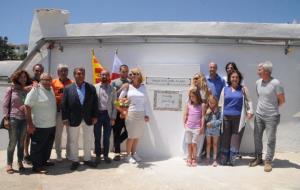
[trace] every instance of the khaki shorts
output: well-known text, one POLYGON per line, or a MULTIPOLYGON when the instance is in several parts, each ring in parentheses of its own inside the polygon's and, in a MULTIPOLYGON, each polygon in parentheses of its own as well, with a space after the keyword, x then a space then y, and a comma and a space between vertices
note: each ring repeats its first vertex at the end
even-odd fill
POLYGON ((195 143, 198 143, 200 136, 200 129, 198 128, 193 129, 189 128, 186 128, 185 131, 185 142, 188 144, 193 143, 197 144, 195 143))

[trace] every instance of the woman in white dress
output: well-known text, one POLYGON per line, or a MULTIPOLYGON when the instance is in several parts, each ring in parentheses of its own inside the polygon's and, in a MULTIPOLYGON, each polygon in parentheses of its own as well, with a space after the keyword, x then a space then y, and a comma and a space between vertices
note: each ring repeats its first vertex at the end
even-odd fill
POLYGON ((149 106, 146 93, 146 89, 143 83, 143 77, 141 71, 137 68, 133 68, 130 72, 132 75, 132 79, 131 84, 125 84, 119 98, 123 98, 127 97, 129 101, 128 113, 125 120, 128 136, 126 147, 127 156, 125 161, 131 163, 135 163, 141 161, 141 158, 136 154, 136 150, 138 145, 139 139, 143 136, 146 123, 149 121, 149 106))

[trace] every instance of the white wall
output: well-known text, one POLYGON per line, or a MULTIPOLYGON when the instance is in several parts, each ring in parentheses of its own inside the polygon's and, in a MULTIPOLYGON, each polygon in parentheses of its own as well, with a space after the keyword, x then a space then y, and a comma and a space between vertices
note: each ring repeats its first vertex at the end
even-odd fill
MULTIPOLYGON (((51 73, 56 76, 56 67, 58 63, 62 62, 70 66, 70 77, 74 67, 83 66, 86 68, 86 75, 87 81, 91 81, 91 48, 95 48, 95 54, 103 66, 109 70, 112 68, 113 57, 115 49, 118 48, 119 57, 123 63, 129 65, 130 68, 139 66, 148 77, 154 76, 177 77, 192 77, 193 74, 200 71, 207 74, 207 66, 210 60, 218 63, 220 76, 225 74, 224 66, 228 61, 232 61, 236 62, 239 69, 244 75, 245 80, 245 84, 250 90, 250 94, 256 107, 255 81, 257 80, 256 68, 258 63, 262 61, 269 60, 273 62, 274 66, 274 70, 273 75, 281 81, 285 89, 287 102, 281 109, 282 117, 277 136, 277 151, 300 151, 300 141, 298 137, 300 131, 299 124, 299 119, 293 117, 294 114, 300 111, 299 94, 300 96, 300 75, 299 77, 300 66, 299 62, 300 58, 299 48, 294 48, 294 51, 288 55, 284 55, 284 47, 266 46, 228 45, 175 44, 128 44, 102 45, 101 49, 98 44, 61 44, 65 47, 63 53, 56 49, 52 49, 51 64, 51 73), (167 63, 170 67, 164 67, 167 63)), ((150 123, 140 144, 139 151, 143 156, 162 157, 181 155, 181 146, 183 134, 182 117, 182 111, 152 111, 150 123)), ((153 91, 162 89, 167 90, 178 90, 183 96, 183 103, 186 99, 187 87, 181 87, 169 86, 165 87, 147 85, 147 89, 151 106, 153 108, 153 91)), ((241 149, 245 152, 254 152, 253 130, 249 127, 245 132, 241 149)), ((252 121, 249 125, 253 126, 252 121)))

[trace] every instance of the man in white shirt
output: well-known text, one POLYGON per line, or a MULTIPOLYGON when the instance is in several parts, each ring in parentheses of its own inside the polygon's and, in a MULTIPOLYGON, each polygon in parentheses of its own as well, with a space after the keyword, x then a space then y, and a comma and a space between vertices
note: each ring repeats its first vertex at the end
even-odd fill
POLYGON ((26 117, 28 126, 27 128, 28 134, 30 134, 31 141, 31 145, 30 156, 33 166, 32 170, 37 173, 48 173, 44 166, 51 166, 55 164, 47 161, 50 157, 53 144, 55 136, 56 116, 56 102, 54 93, 51 87, 51 83, 52 79, 50 75, 44 72, 41 76, 39 86, 34 88, 28 93, 24 103, 26 107, 26 117))

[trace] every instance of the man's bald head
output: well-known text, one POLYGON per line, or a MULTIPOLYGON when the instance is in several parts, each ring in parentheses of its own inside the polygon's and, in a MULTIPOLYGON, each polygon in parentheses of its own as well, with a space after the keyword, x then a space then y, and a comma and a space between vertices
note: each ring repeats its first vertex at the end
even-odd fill
POLYGON ((217 74, 217 64, 213 62, 210 62, 209 65, 209 69, 210 77, 214 78, 217 74))

